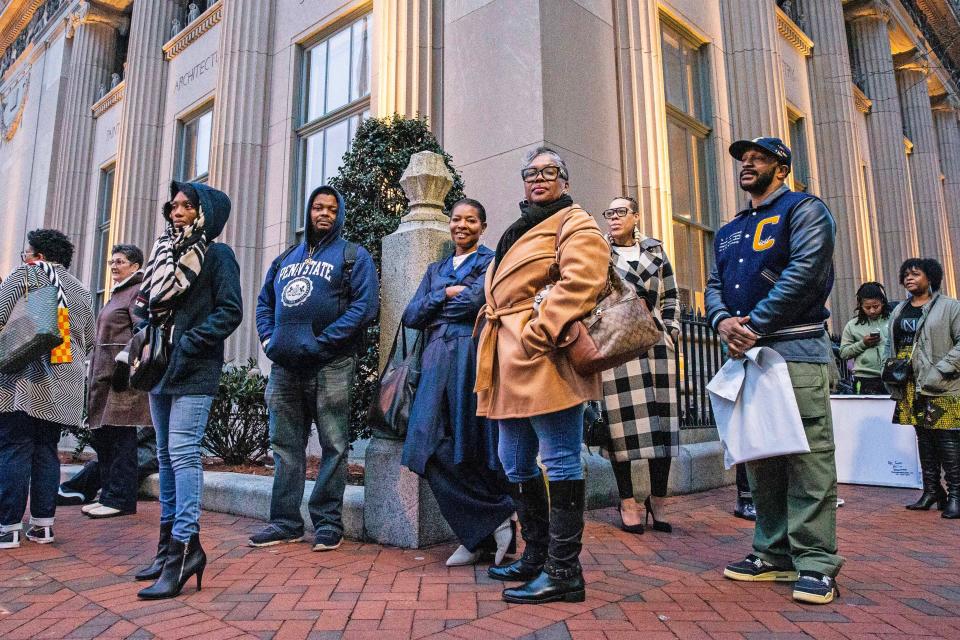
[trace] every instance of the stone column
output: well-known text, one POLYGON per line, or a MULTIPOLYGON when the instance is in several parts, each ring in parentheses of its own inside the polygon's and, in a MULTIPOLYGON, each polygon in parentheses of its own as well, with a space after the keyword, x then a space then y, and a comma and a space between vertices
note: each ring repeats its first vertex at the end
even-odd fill
POLYGON ((424 116, 428 118, 431 130, 441 143, 443 127, 443 0, 374 0, 374 47, 373 58, 378 62, 373 70, 375 87, 373 111, 379 118, 397 113, 406 117, 424 116))
POLYGON ((889 17, 878 4, 871 2, 856 5, 848 13, 854 68, 854 78, 858 79, 864 92, 872 101, 872 109, 867 118, 868 137, 870 146, 880 253, 880 279, 891 289, 896 285, 899 266, 906 257, 918 255, 917 227, 907 179, 908 172, 903 140, 903 127, 887 22, 889 17))
POLYGON ((938 138, 940 168, 944 177, 943 188, 950 242, 953 249, 954 276, 960 275, 960 150, 960 121, 958 117, 960 106, 960 101, 954 97, 937 105, 932 115, 938 138))
POLYGON ((169 27, 177 7, 175 0, 140 1, 134 2, 131 20, 131 32, 128 45, 127 68, 113 201, 113 221, 110 234, 111 243, 136 243, 148 255, 154 241, 160 212, 158 197, 160 189, 162 131, 166 90, 166 66, 162 49, 169 33, 169 27))
POLYGON ((917 223, 920 252, 923 257, 934 257, 942 263, 944 270, 943 291, 955 296, 956 287, 946 210, 940 178, 940 168, 939 153, 927 85, 928 68, 925 63, 912 58, 901 65, 896 74, 906 132, 914 146, 909 160, 914 207, 917 223))
POLYGON ((730 97, 733 135, 735 139, 754 138, 760 136, 776 136, 786 139, 788 128, 786 116, 786 98, 782 69, 779 58, 776 4, 769 0, 737 0, 733 2, 721 2, 723 45, 730 97), (748 100, 746 104, 739 103, 741 99, 748 100))
POLYGON ((81 2, 68 17, 67 36, 71 41, 67 83, 64 99, 54 196, 49 212, 48 226, 62 230, 70 238, 79 251, 73 262, 74 271, 84 263, 82 254, 88 223, 95 219, 95 213, 89 210, 89 189, 92 169, 90 161, 95 124, 91 106, 96 102, 98 87, 108 81, 115 60, 117 27, 127 28, 121 16, 91 6, 89 2, 81 2))
POLYGON ((230 197, 232 206, 230 219, 221 238, 235 250, 239 264, 244 303, 243 322, 227 343, 227 359, 257 357, 259 346, 255 324, 256 301, 263 279, 261 254, 263 245, 263 197, 266 185, 265 172, 269 95, 269 56, 276 0, 249 0, 224 3, 219 46, 221 61, 218 67, 217 90, 213 119, 213 137, 211 143, 210 185, 223 191, 230 197))
POLYGON ((670 192, 665 89, 664 91, 658 8, 655 2, 637 2, 633 0, 616 0, 615 5, 615 31, 620 99, 621 142, 624 171, 623 179, 629 194, 637 198, 643 228, 649 236, 662 239, 672 250, 672 225, 669 202, 670 192))
MULTIPOLYGON (((425 151, 413 155, 401 179, 401 185, 410 202, 410 212, 403 217, 397 230, 382 240, 381 329, 381 368, 385 361, 404 308, 415 292, 428 264, 440 258, 449 239, 448 218, 442 211, 443 200, 454 183, 441 155, 425 151)), ((453 535, 441 514, 428 484, 418 476, 400 465, 403 442, 374 437, 368 446, 365 456, 364 528, 366 537, 379 543, 408 548, 417 548, 450 539, 453 535)))
MULTIPOLYGON (((805 32, 816 42, 808 65, 811 90, 812 117, 815 133, 820 190, 818 194, 829 207, 837 222, 837 239, 834 258, 836 278, 831 300, 833 310, 848 309, 853 303, 857 286, 867 279, 867 273, 862 267, 863 263, 858 257, 863 251, 862 243, 870 240, 865 231, 869 220, 866 204, 861 197, 862 174, 857 145, 856 111, 853 85, 849 79, 850 62, 842 6, 835 0, 803 0, 802 11, 806 18, 805 32)), ((842 328, 843 317, 836 320, 842 328)))

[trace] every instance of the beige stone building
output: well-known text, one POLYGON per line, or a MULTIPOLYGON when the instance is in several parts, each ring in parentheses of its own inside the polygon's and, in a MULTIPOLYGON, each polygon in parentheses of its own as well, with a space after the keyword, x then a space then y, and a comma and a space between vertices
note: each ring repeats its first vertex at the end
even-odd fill
POLYGON ((904 257, 937 256, 947 268, 946 291, 955 294, 960 266, 960 101, 960 1, 951 0, 71 0, 0 0, 0 272, 16 266, 27 230, 42 226, 63 228, 79 247, 74 271, 102 297, 106 288, 105 254, 113 242, 135 242, 147 250, 158 229, 160 207, 170 178, 206 181, 230 194, 234 208, 223 239, 235 247, 241 265, 247 318, 235 344, 235 354, 257 353, 252 311, 263 273, 272 258, 293 240, 301 222, 305 193, 336 172, 356 125, 367 115, 424 114, 465 178, 467 193, 485 203, 492 219, 486 241, 491 245, 515 215, 523 192, 517 170, 524 151, 545 142, 568 157, 576 199, 595 214, 624 192, 639 198, 646 233, 664 239, 677 269, 686 305, 700 307, 714 230, 744 203, 727 147, 733 139, 777 134, 795 150, 793 186, 824 197, 838 218, 834 307, 845 322, 860 281, 881 278, 897 297, 896 269, 904 257))

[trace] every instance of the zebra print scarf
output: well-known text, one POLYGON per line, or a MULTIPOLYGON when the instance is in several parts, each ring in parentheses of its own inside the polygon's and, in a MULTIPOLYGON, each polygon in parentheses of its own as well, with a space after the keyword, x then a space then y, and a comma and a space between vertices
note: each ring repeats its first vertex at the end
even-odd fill
POLYGON ((150 323, 159 326, 171 317, 179 299, 186 293, 201 271, 208 245, 204 229, 205 217, 200 207, 195 222, 178 231, 172 224, 168 224, 164 232, 156 241, 145 269, 139 297, 148 307, 150 323))

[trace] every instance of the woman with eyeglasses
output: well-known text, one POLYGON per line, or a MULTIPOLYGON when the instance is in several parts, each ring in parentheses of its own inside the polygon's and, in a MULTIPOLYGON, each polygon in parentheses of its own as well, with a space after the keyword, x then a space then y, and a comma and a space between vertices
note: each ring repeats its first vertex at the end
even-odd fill
POLYGON ((147 394, 128 388, 124 367, 117 365, 116 358, 130 340, 139 321, 135 316, 135 304, 142 280, 143 253, 136 245, 118 244, 112 248, 109 268, 113 285, 110 298, 97 317, 95 347, 91 355, 88 400, 88 425, 92 431, 93 446, 97 454, 101 490, 99 500, 81 508, 81 512, 93 519, 109 518, 136 513, 138 485, 138 427, 150 427, 152 423, 147 394))
POLYGON ((555 601, 581 602, 586 596, 579 558, 583 528, 584 484, 581 457, 585 401, 600 399, 600 374, 583 376, 574 369, 563 348, 571 342, 566 330, 592 310, 606 283, 610 252, 596 221, 569 197, 569 172, 563 159, 552 149, 540 147, 527 154, 521 171, 526 199, 520 203, 520 217, 502 235, 485 280, 485 303, 478 322, 484 322, 479 341, 477 370, 478 414, 499 422, 499 456, 510 484, 526 546, 522 557, 510 565, 489 568, 488 575, 496 580, 524 582, 522 586, 503 590, 504 601, 537 604, 555 601), (538 452, 546 471, 550 498, 537 462, 538 452), (541 298, 534 316, 534 297, 541 298))
POLYGON ((676 387, 677 377, 675 354, 680 325, 680 304, 673 269, 661 241, 643 235, 638 228, 637 201, 629 197, 619 197, 602 214, 607 223, 612 263, 619 275, 645 297, 655 320, 662 330, 661 339, 644 356, 602 373, 606 421, 609 432, 609 443, 600 450, 611 461, 621 501, 619 507, 623 531, 640 535, 652 516, 654 531, 671 532, 672 526, 659 518, 666 495, 671 461, 679 452, 679 411, 676 387), (633 485, 632 461, 647 459, 651 492, 640 502, 633 485))
POLYGON ((63 429, 83 425, 86 361, 94 342, 92 300, 89 290, 68 271, 75 248, 63 232, 51 229, 38 229, 27 233, 28 248, 21 255, 24 264, 16 268, 0 285, 0 332, 10 323, 11 331, 20 309, 14 310, 18 302, 37 290, 52 286, 57 289, 57 318, 62 342, 51 351, 15 372, 0 374, 0 549, 16 548, 21 545, 22 521, 29 498, 31 516, 25 538, 40 544, 54 542, 53 529, 60 469, 57 447, 63 429))
POLYGON ((137 595, 144 600, 176 597, 190 578, 196 575, 199 591, 207 557, 200 543, 199 519, 203 482, 200 445, 218 386, 224 361, 224 342, 242 321, 242 309, 239 267, 232 248, 216 240, 228 220, 231 204, 227 195, 204 184, 174 182, 170 184, 171 200, 163 206, 165 229, 153 246, 136 302, 138 315, 155 326, 168 328, 172 333, 170 360, 162 379, 149 391, 150 408, 157 439, 161 511, 159 544, 152 564, 135 575, 136 580, 156 580, 137 595))

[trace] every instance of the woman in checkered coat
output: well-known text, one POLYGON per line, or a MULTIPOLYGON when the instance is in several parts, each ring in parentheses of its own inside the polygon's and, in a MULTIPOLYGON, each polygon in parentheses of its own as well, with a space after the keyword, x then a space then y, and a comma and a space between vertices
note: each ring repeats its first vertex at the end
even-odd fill
POLYGON ((94 343, 94 325, 91 294, 87 288, 68 272, 74 252, 74 246, 62 232, 51 229, 37 229, 27 233, 27 246, 20 256, 24 264, 16 268, 0 285, 0 330, 8 326, 15 331, 18 324, 14 311, 19 300, 37 290, 52 285, 58 289, 57 311, 62 342, 49 353, 28 363, 18 371, 0 374, 0 549, 12 549, 21 545, 22 521, 29 500, 30 512, 29 527, 24 536, 29 540, 41 544, 54 542, 53 529, 60 472, 57 446, 63 429, 83 425, 86 361, 94 343))
POLYGON ((660 241, 642 236, 637 227, 637 203, 633 198, 623 197, 614 200, 603 214, 608 226, 612 260, 618 273, 647 297, 648 303, 664 330, 661 340, 643 357, 603 373, 603 392, 606 418, 610 436, 609 442, 602 450, 603 455, 611 460, 621 500, 620 511, 623 530, 633 533, 643 533, 645 520, 652 516, 655 530, 669 532, 671 525, 658 519, 666 492, 671 460, 679 451, 679 425, 676 380, 675 343, 680 327, 679 319, 680 307, 673 269, 660 241), (648 460, 650 479, 650 495, 643 500, 644 516, 639 497, 634 494, 630 462, 641 459, 648 460))

